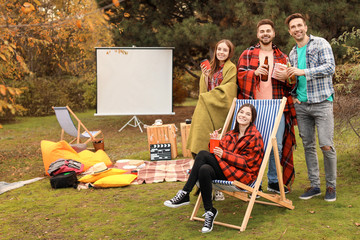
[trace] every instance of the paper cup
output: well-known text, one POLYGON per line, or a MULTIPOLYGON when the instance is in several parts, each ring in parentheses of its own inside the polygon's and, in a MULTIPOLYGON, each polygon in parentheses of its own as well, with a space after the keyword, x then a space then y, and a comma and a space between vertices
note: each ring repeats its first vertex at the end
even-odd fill
POLYGON ((215 147, 219 147, 220 139, 210 139, 210 153, 214 153, 214 149, 215 147))
POLYGON ((211 66, 210 68, 210 63, 208 59, 205 59, 201 61, 200 65, 207 69, 208 70, 210 70, 211 66))

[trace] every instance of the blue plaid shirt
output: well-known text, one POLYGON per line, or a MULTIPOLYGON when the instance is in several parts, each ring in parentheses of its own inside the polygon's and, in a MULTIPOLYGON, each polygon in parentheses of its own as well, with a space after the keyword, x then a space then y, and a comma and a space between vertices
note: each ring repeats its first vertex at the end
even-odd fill
MULTIPOLYGON (((309 43, 307 43, 306 56, 306 69, 304 69, 305 75, 307 82, 307 91, 308 103, 317 103, 325 101, 329 97, 334 94, 334 90, 333 86, 332 77, 335 71, 335 62, 333 53, 330 44, 323 38, 310 35, 309 43)), ((298 63, 298 58, 296 48, 298 46, 294 46, 289 55, 290 61, 293 66, 297 67, 298 63)), ((292 91, 292 95, 296 97, 296 93, 297 83, 292 91)))

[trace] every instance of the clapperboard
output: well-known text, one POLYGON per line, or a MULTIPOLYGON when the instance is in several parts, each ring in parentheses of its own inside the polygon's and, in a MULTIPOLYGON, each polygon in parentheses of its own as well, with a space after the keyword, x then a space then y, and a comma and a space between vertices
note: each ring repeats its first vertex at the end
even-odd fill
POLYGON ((166 143, 164 144, 150 144, 150 150, 151 160, 171 160, 171 145, 170 143, 166 143))

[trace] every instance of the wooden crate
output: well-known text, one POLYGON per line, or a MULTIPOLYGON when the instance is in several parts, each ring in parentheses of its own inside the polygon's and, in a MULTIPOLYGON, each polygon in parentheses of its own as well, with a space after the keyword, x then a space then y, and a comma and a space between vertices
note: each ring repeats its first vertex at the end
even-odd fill
POLYGON ((192 157, 191 151, 188 149, 186 149, 187 142, 190 130, 191 124, 181 123, 180 124, 181 133, 182 147, 182 152, 184 157, 192 157))
POLYGON ((163 124, 165 125, 153 126, 148 126, 147 129, 148 147, 150 152, 150 144, 169 143, 171 144, 171 155, 172 159, 176 158, 178 154, 177 150, 176 129, 177 131, 175 124, 163 124))

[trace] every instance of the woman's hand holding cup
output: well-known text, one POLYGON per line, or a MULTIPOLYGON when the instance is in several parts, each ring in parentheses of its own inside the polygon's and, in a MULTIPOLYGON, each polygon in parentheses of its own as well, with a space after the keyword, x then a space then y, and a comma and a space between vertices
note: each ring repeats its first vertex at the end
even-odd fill
POLYGON ((205 77, 208 77, 210 73, 210 70, 205 67, 202 65, 201 66, 201 70, 205 77))
POLYGON ((219 147, 215 147, 213 151, 214 151, 214 155, 219 156, 217 157, 222 158, 223 152, 223 150, 219 147))

